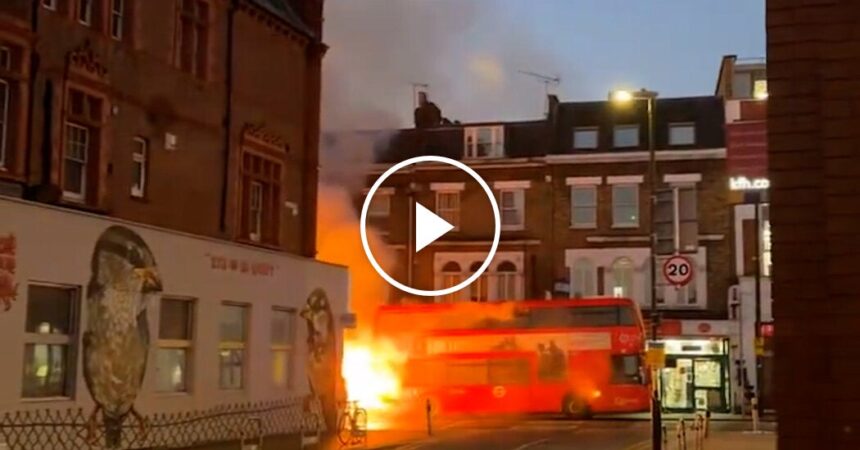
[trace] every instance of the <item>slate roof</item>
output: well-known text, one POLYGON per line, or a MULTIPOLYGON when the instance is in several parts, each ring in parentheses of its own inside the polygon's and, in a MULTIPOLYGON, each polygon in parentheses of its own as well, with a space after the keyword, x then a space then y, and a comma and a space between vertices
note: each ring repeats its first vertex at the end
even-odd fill
POLYGON ((286 0, 251 0, 251 2, 261 7, 282 20, 289 25, 301 33, 313 39, 318 38, 314 32, 301 18, 293 9, 286 0))

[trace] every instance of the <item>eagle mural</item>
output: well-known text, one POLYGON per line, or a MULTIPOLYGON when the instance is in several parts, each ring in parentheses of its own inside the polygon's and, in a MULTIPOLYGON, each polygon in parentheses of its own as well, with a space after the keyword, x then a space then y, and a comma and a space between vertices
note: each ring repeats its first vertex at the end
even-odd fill
POLYGON ((119 448, 122 440, 122 425, 129 415, 135 417, 142 432, 146 429, 145 420, 134 410, 134 403, 140 391, 146 370, 150 339, 147 317, 147 306, 149 302, 157 301, 162 290, 161 282, 154 257, 147 245, 133 230, 119 226, 112 226, 102 233, 95 246, 91 262, 91 277, 88 285, 86 304, 87 317, 83 340, 83 374, 90 393, 96 405, 89 419, 88 426, 90 441, 95 440, 98 412, 102 414, 106 448, 119 448))
POLYGON ((334 318, 327 294, 323 289, 317 288, 309 296, 300 314, 307 324, 308 372, 311 395, 318 397, 322 403, 327 429, 334 430, 337 414, 335 397, 337 374, 336 347, 334 318))

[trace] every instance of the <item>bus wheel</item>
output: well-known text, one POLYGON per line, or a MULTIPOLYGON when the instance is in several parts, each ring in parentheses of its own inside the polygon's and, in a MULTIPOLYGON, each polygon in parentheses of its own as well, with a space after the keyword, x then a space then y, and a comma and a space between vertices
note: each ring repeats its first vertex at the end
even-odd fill
POLYGON ((589 417, 589 408, 587 403, 581 398, 572 394, 567 394, 562 401, 562 412, 564 416, 570 419, 583 419, 589 417))

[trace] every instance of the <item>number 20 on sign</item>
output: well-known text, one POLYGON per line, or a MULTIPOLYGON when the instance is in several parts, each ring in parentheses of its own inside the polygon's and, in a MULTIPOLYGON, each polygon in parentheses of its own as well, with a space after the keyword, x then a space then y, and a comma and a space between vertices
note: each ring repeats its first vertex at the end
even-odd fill
POLYGON ((680 255, 675 255, 666 260, 663 266, 663 274, 667 283, 680 287, 689 283, 693 275, 693 266, 691 262, 687 257, 680 255))

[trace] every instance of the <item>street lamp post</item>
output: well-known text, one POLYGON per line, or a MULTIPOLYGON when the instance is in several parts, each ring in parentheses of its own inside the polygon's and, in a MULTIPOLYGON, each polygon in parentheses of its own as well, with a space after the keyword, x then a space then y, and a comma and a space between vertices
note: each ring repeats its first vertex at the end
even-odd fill
MULTIPOLYGON (((610 93, 610 100, 619 103, 627 103, 633 101, 645 101, 647 106, 648 147, 649 153, 649 188, 650 192, 649 213, 650 247, 650 309, 649 313, 650 325, 650 338, 652 342, 658 340, 659 318, 657 311, 656 279, 657 275, 657 235, 655 215, 656 211, 658 182, 657 177, 655 126, 655 115, 657 92, 642 89, 638 91, 631 91, 619 90, 610 93)), ((652 403, 651 407, 652 423, 652 450, 662 450, 662 429, 661 402, 658 390, 657 370, 653 370, 652 375, 652 403)))

